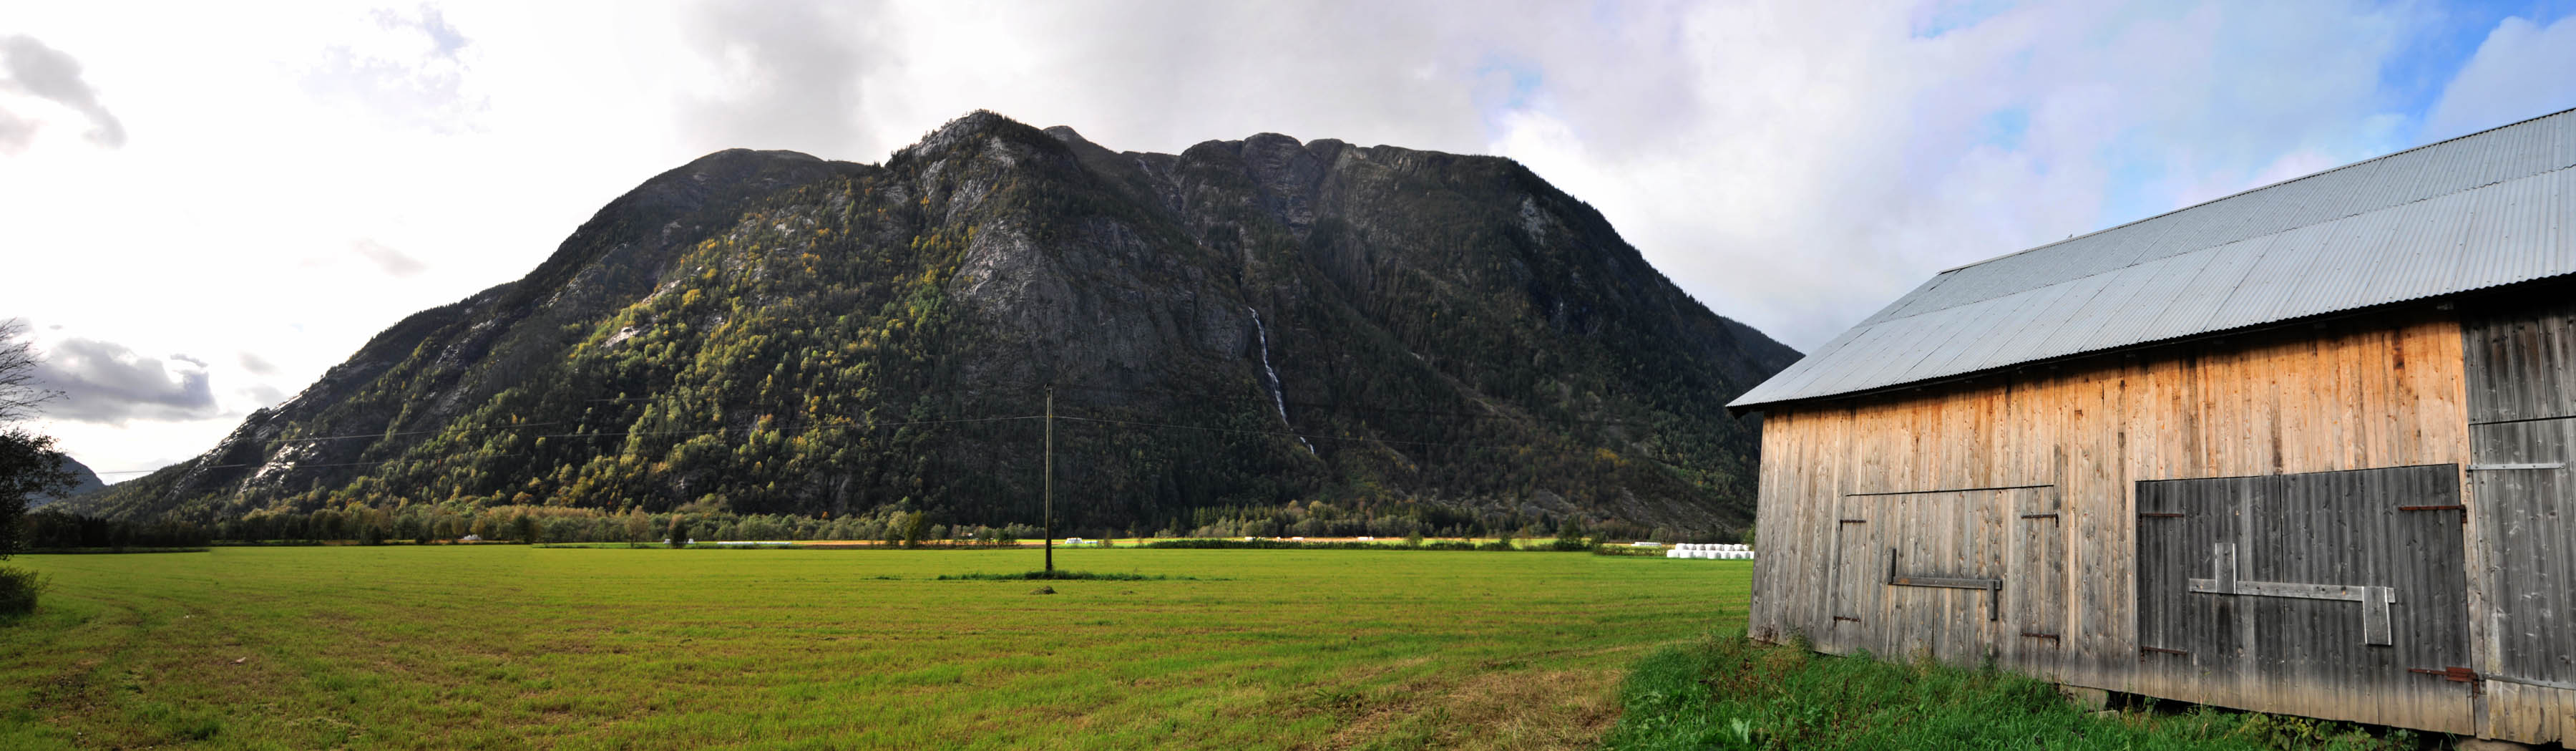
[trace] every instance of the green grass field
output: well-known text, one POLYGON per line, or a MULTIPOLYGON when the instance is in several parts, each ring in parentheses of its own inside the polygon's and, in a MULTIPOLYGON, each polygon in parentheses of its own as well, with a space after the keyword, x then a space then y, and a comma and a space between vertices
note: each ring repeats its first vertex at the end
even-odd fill
POLYGON ((1214 550, 1058 550, 1058 567, 1174 578, 1137 581, 936 580, 941 574, 1012 573, 1036 568, 1037 551, 547 549, 408 547, 222 548, 200 554, 22 556, 7 564, 46 573, 54 584, 38 613, 0 626, 0 749, 105 747, 626 749, 741 748, 1590 748, 1618 716, 1617 684, 1632 664, 1659 645, 1741 627, 1750 563, 1545 553, 1214 550))
POLYGON ((2040 748, 2078 751, 2412 751, 2433 742, 2448 750, 2448 741, 2401 730, 2190 705, 2130 706, 2116 712, 2088 712, 2061 698, 2053 684, 1994 669, 1943 665, 1927 660, 1887 661, 1865 656, 1823 656, 1799 646, 1758 644, 1740 635, 1715 635, 1661 649, 1639 662, 1623 689, 1624 712, 1603 746, 1609 751, 1876 751, 1882 749, 1985 749, 2040 748))

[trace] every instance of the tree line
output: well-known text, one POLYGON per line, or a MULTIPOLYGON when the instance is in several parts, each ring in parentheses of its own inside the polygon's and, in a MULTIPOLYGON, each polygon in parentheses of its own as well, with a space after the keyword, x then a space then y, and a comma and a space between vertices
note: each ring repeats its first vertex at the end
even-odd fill
MULTIPOLYGON (((20 549, 30 552, 148 548, 196 548, 220 544, 282 545, 492 542, 536 544, 571 543, 663 544, 672 541, 872 541, 890 545, 1009 544, 1041 537, 1039 526, 1015 523, 998 526, 945 521, 930 511, 897 509, 834 518, 781 514, 607 512, 594 509, 541 506, 511 506, 461 510, 422 506, 391 510, 355 506, 303 512, 264 512, 208 524, 176 520, 141 523, 46 509, 25 515, 19 531, 20 549)), ((1708 538, 1661 528, 1643 529, 1620 523, 1588 527, 1577 519, 1503 517, 1485 521, 1426 506, 1431 512, 1388 517, 1343 510, 1319 501, 1274 508, 1200 509, 1186 526, 1059 526, 1065 536, 1099 538, 1372 537, 1386 538, 1559 537, 1582 536, 1674 542, 1708 538)))

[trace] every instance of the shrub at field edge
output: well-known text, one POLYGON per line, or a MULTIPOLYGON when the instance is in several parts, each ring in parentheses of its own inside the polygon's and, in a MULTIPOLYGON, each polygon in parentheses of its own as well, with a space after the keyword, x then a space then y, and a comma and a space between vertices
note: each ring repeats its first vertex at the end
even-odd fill
POLYGON ((11 567, 0 567, 0 618, 12 618, 32 612, 35 608, 39 596, 47 586, 45 578, 35 572, 11 567))

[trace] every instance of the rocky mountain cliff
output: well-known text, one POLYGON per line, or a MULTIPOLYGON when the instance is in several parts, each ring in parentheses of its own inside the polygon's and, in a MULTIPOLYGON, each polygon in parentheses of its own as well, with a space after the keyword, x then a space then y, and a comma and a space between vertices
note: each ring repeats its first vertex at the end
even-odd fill
POLYGON ((1798 356, 1757 331, 1709 312, 1651 267, 1594 211, 1510 160, 1264 135, 1198 144, 1178 155, 1110 151, 1063 127, 1043 131, 982 111, 951 122, 879 165, 832 162, 793 152, 721 151, 656 177, 605 206, 527 277, 400 321, 286 404, 256 413, 206 455, 76 502, 86 510, 124 518, 222 519, 267 511, 352 507, 543 505, 837 515, 918 509, 955 524, 1035 521, 1051 386, 1058 517, 1075 528, 1190 529, 1255 520, 1280 510, 1411 520, 1423 528, 1584 523, 1706 531, 1742 527, 1751 516, 1759 425, 1720 406, 1798 356))

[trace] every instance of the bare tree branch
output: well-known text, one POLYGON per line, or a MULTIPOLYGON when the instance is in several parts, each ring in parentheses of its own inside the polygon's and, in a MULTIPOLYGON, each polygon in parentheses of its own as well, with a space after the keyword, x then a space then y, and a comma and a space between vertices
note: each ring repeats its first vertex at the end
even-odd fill
POLYGON ((0 425, 6 425, 30 419, 40 411, 41 405, 62 396, 62 392, 45 388, 34 372, 41 359, 35 349, 28 324, 22 319, 0 320, 0 425))

